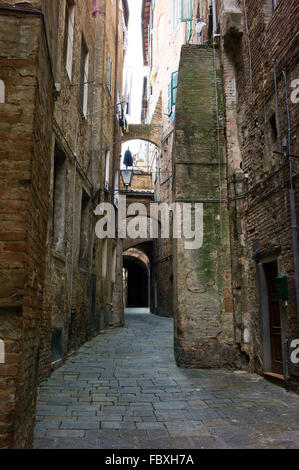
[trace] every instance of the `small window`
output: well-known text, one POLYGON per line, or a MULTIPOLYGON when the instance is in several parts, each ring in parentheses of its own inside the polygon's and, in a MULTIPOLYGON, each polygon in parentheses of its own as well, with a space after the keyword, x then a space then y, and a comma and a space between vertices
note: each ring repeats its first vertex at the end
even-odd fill
POLYGON ((75 3, 71 0, 67 0, 66 3, 65 26, 65 52, 66 68, 70 81, 72 78, 72 73, 73 51, 74 33, 75 25, 74 27, 75 19, 75 3))
POLYGON ((277 143, 278 135, 277 129, 276 120, 275 114, 273 114, 269 120, 269 124, 271 139, 271 141, 273 145, 277 143))
POLYGON ((180 10, 180 6, 181 0, 173 0, 173 32, 175 31, 177 27, 180 22, 181 14, 180 10))
POLYGON ((105 189, 109 189, 110 183, 110 152, 111 151, 107 150, 106 154, 106 158, 105 175, 105 189))
POLYGON ((181 0, 181 21, 183 22, 187 22, 187 37, 188 41, 191 38, 192 34, 192 30, 193 10, 193 0, 181 0))
POLYGON ((52 338, 51 357, 51 361, 54 362, 63 358, 63 332, 62 328, 55 328, 53 329, 52 330, 52 338))
POLYGON ((80 106, 83 113, 86 118, 87 115, 88 93, 88 80, 89 58, 89 54, 87 46, 83 35, 82 34, 81 53, 80 78, 80 106))
POLYGON ((173 107, 176 103, 177 90, 178 84, 178 71, 174 72, 173 72, 171 77, 172 97, 172 105, 173 107))
POLYGON ((5 362, 5 345, 3 340, 1 338, 0 341, 0 364, 4 364, 5 362))
POLYGON ((111 275, 111 280, 114 284, 116 281, 116 247, 114 247, 112 253, 112 257, 111 270, 112 268, 111 275))
POLYGON ((168 114, 169 116, 172 112, 172 107, 176 105, 176 100, 178 84, 178 71, 176 71, 171 74, 171 80, 168 86, 168 114))
POLYGON ((53 203, 53 247, 58 253, 65 254, 65 224, 66 202, 66 159, 65 155, 59 148, 56 143, 55 149, 54 160, 54 180, 53 203))
POLYGON ((105 278, 106 278, 107 272, 107 260, 108 242, 106 238, 103 242, 102 251, 102 277, 105 278))
POLYGON ((0 81, 0 104, 6 103, 5 102, 5 84, 3 80, 1 78, 0 81))
POLYGON ((119 175, 118 170, 115 175, 114 194, 114 203, 117 208, 119 207, 119 191, 118 193, 119 187, 119 175))
POLYGON ((110 93, 111 95, 112 93, 112 62, 110 54, 108 52, 107 63, 107 87, 110 93))

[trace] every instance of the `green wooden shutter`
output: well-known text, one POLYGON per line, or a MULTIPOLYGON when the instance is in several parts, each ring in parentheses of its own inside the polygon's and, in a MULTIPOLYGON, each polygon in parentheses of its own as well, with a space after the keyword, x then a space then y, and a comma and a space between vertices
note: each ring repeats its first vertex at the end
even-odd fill
POLYGON ((192 34, 192 25, 193 7, 193 0, 189 0, 189 6, 188 4, 189 9, 189 12, 188 16, 190 20, 187 24, 187 28, 188 40, 191 38, 192 34))
POLYGON ((176 99, 178 83, 178 71, 176 71, 172 73, 171 78, 171 100, 172 106, 176 104, 176 99))
POLYGON ((193 0, 181 0, 181 21, 184 22, 188 22, 191 20, 192 22, 193 6, 193 0))
POLYGON ((193 7, 193 0, 181 0, 181 21, 183 22, 187 22, 187 34, 188 40, 191 38, 192 34, 192 27, 193 7))

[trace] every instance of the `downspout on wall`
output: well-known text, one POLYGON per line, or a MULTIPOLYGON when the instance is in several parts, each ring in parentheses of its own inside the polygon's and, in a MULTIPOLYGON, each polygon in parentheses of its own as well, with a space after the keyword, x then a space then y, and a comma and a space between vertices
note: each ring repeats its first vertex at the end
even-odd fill
POLYGON ((291 224, 292 232, 292 247, 294 263, 296 294, 297 318, 299 325, 299 274, 298 251, 298 246, 296 210, 295 195, 295 191, 293 185, 293 173, 291 153, 291 125, 289 107, 288 100, 287 77, 286 70, 283 70, 285 100, 287 121, 288 131, 288 135, 287 139, 288 143, 288 156, 289 168, 290 188, 289 192, 290 198, 291 224))
POLYGON ((217 17, 217 13, 216 0, 212 0, 212 4, 213 18, 213 40, 214 42, 214 38, 217 33, 218 29, 217 17))

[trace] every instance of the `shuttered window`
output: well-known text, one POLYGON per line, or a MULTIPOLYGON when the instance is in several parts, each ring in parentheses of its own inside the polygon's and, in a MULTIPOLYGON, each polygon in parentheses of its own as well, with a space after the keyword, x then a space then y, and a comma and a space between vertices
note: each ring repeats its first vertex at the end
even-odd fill
POLYGON ((193 0, 181 0, 181 21, 183 22, 187 22, 187 40, 191 39, 192 34, 192 30, 193 10, 193 0))
POLYGON ((172 73, 171 80, 171 87, 172 93, 171 91, 172 106, 176 104, 176 100, 178 83, 178 71, 176 71, 172 73))
POLYGON ((177 27, 180 22, 180 15, 181 17, 180 8, 180 4, 181 0, 173 0, 173 31, 175 31, 177 27))
POLYGON ((178 83, 178 71, 176 71, 171 74, 171 80, 168 86, 168 115, 171 115, 173 106, 177 105, 176 104, 176 102, 178 83))

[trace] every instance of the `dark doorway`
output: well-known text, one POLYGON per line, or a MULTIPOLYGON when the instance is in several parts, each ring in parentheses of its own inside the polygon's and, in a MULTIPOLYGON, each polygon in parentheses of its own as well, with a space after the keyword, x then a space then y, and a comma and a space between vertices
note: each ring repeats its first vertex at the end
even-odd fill
POLYGON ((139 263, 125 259, 124 262, 124 267, 127 271, 127 303, 126 307, 131 308, 137 308, 139 307, 143 308, 149 307, 148 297, 148 273, 146 267, 143 268, 139 263))
POLYGON ((95 317, 96 299, 96 289, 97 279, 95 275, 92 275, 91 279, 92 291, 91 307, 90 316, 90 328, 93 333, 95 330, 95 317))
POLYGON ((272 372, 279 374, 283 374, 283 368, 282 345, 281 333, 280 310, 279 301, 277 293, 277 281, 276 279, 278 274, 277 261, 269 263, 264 264, 264 270, 266 278, 267 286, 268 297, 269 319, 269 328, 271 352, 271 364, 272 372))

